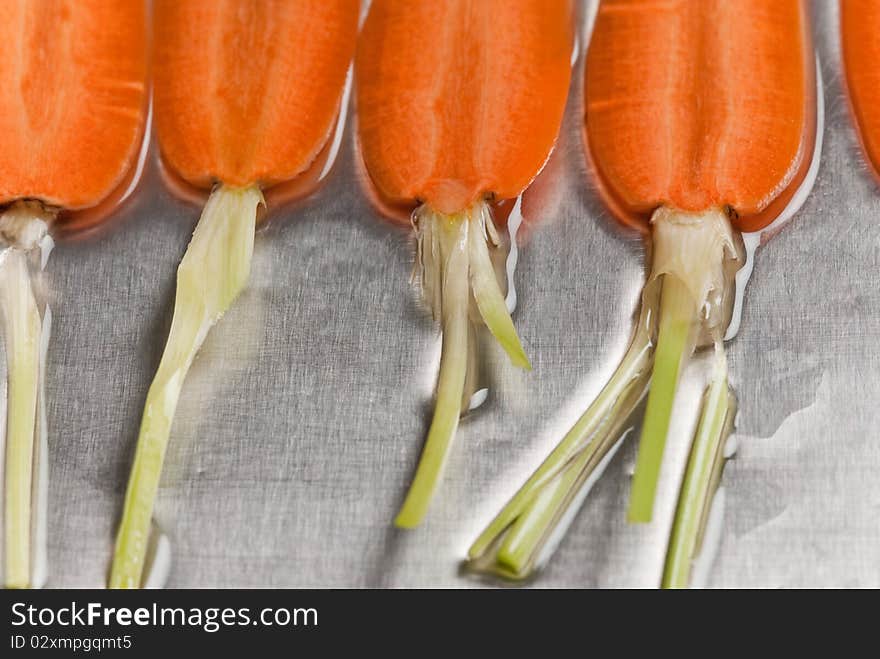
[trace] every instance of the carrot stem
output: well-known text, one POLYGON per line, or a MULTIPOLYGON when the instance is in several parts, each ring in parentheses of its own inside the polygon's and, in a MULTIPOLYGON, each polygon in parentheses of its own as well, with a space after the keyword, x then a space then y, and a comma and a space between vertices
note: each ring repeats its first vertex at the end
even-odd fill
POLYGON ((730 300, 730 266, 739 260, 734 234, 726 213, 720 208, 698 213, 689 213, 661 206, 652 216, 653 252, 651 280, 660 279, 661 293, 657 350, 630 498, 628 518, 631 523, 646 523, 651 521, 664 450, 681 369, 695 347, 698 331, 707 331, 714 337, 723 336, 725 325, 725 300, 730 300))
POLYGON ((425 205, 417 210, 415 225, 418 236, 418 260, 421 270, 422 292, 436 319, 440 320, 443 337, 435 409, 425 446, 413 481, 395 523, 400 528, 415 528, 423 520, 445 465, 462 411, 476 386, 477 344, 477 326, 470 312, 472 296, 482 320, 516 366, 531 368, 515 329, 491 261, 489 244, 498 242, 489 208, 483 200, 467 210, 456 214, 437 213, 425 205))
POLYGON ((684 481, 680 493, 662 581, 662 588, 685 588, 690 585, 692 567, 702 548, 707 523, 714 495, 718 488, 726 457, 726 443, 732 429, 735 406, 735 399, 728 386, 726 359, 720 343, 716 348, 716 357, 712 379, 704 397, 701 415, 691 450, 684 481))
POLYGON ((469 244, 470 270, 470 281, 473 294, 481 316, 488 329, 508 355, 513 365, 531 371, 531 365, 516 331, 493 268, 487 244, 487 224, 492 222, 488 209, 484 204, 480 204, 470 216, 469 244))
POLYGON ((431 230, 438 243, 440 262, 440 277, 441 321, 443 334, 435 410, 424 449, 412 484, 395 522, 398 527, 413 528, 419 525, 425 515, 448 457, 449 450, 459 422, 468 361, 468 239, 469 223, 458 216, 442 217, 433 219, 431 230))
POLYGON ((687 287, 675 275, 665 275, 662 285, 658 340, 653 371, 632 486, 628 518, 630 522, 649 522, 652 517, 655 493, 682 363, 690 352, 689 340, 696 311, 696 305, 687 287))
POLYGON ((633 494, 638 514, 649 517, 682 359, 690 354, 695 327, 701 325, 715 334, 723 334, 723 306, 728 294, 729 265, 737 262, 738 254, 726 213, 717 208, 703 213, 685 213, 663 207, 653 214, 654 243, 652 273, 642 293, 642 303, 636 333, 625 357, 607 385, 555 449, 474 542, 468 553, 469 567, 513 579, 527 578, 548 558, 579 505, 614 454, 634 410, 652 383, 645 423, 647 433, 640 448, 639 483, 633 494))
POLYGON ((110 588, 136 588, 141 586, 154 505, 174 414, 185 377, 194 357, 209 331, 237 297, 246 284, 250 271, 257 207, 264 202, 258 186, 236 189, 220 186, 210 196, 177 273, 177 288, 171 329, 159 367, 147 396, 134 460, 126 494, 121 524, 119 528, 110 579, 110 588))
POLYGON ((559 519, 565 503, 571 500, 577 493, 576 484, 581 481, 581 476, 592 455, 590 451, 583 451, 565 467, 557 477, 538 492, 530 505, 511 526, 498 550, 497 559, 498 565, 516 574, 523 572, 536 552, 540 543, 549 535, 553 522, 559 519))
POLYGON ((469 548, 468 557, 471 567, 495 573, 507 578, 522 579, 528 577, 540 562, 541 554, 554 535, 565 531, 556 527, 564 519, 566 510, 577 500, 600 474, 612 450, 618 445, 627 421, 645 393, 653 357, 650 329, 645 305, 639 324, 639 328, 625 356, 607 385, 548 457, 469 548))
POLYGON ((4 255, 0 273, 0 302, 3 312, 8 378, 8 397, 6 441, 5 488, 5 585, 9 588, 28 588, 31 580, 31 512, 37 407, 40 361, 41 319, 31 287, 26 254, 19 249, 9 248, 4 255))

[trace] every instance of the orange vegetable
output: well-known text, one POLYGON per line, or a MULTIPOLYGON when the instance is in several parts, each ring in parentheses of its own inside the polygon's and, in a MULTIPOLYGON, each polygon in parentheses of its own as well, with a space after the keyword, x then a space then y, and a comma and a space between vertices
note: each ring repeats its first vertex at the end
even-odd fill
POLYGON ((701 0, 697 2, 660 3, 649 0, 605 0, 598 11, 586 66, 586 128, 590 154, 608 203, 623 220, 644 227, 651 212, 663 205, 686 211, 700 211, 717 207, 731 207, 738 215, 734 225, 742 231, 754 231, 768 225, 783 208, 806 173, 812 154, 815 117, 815 80, 807 8, 801 0, 701 0))
POLYGON ((723 354, 725 299, 732 297, 732 284, 724 262, 740 260, 732 228, 753 231, 769 225, 801 183, 812 159, 815 136, 815 79, 807 9, 803 0, 738 0, 710 0, 664 4, 642 0, 605 0, 600 7, 588 53, 586 72, 586 127, 592 161, 613 204, 629 220, 651 217, 655 276, 662 279, 656 355, 630 503, 630 521, 649 521, 680 368, 699 340, 691 336, 700 331, 723 354))
POLYGON ((3 498, 4 584, 8 587, 41 587, 45 579, 45 538, 37 514, 45 508, 47 432, 42 423, 44 365, 41 344, 48 339, 47 305, 31 288, 32 272, 47 233, 72 217, 60 212, 93 209, 87 222, 77 213, 75 224, 93 223, 99 216, 96 207, 113 196, 131 173, 143 136, 147 104, 147 77, 146 8, 143 2, 108 2, 100 0, 6 0, 0 3, 0 136, 0 252, 0 299, 7 366, 4 494, 3 498))
POLYGON ((672 0, 603 0, 599 6, 586 59, 585 124, 589 155, 602 196, 619 219, 650 235, 652 268, 642 295, 642 306, 630 347, 605 388, 554 450, 471 547, 468 558, 475 567, 518 579, 528 576, 549 556, 550 541, 561 536, 560 526, 610 460, 631 425, 629 418, 648 392, 628 515, 631 522, 650 522, 680 374, 695 348, 712 346, 714 357, 668 550, 664 586, 687 586, 725 460, 724 447, 737 406, 728 386, 724 343, 735 292, 734 274, 743 264, 742 243, 736 232, 762 230, 780 214, 805 179, 814 157, 816 118, 815 76, 806 4, 800 0, 672 0))
POLYGON ((358 130, 363 160, 383 209, 419 206, 412 218, 416 228, 423 294, 444 332, 435 411, 418 470, 395 524, 411 528, 422 521, 447 458, 461 412, 468 409, 479 379, 475 337, 476 325, 484 323, 518 367, 531 368, 515 330, 491 260, 503 256, 500 237, 488 203, 518 196, 538 174, 555 144, 568 93, 573 33, 573 7, 569 0, 415 0, 409 1, 377 0, 371 4, 356 55, 358 130), (471 299, 479 313, 469 314, 471 299))
POLYGON ((335 123, 348 66, 354 51, 359 9, 357 0, 157 0, 155 7, 155 59, 155 121, 163 159, 177 174, 193 185, 208 189, 218 181, 239 188, 257 183, 263 188, 294 178, 309 166, 323 146, 335 123))
POLYGON ((373 3, 363 29, 356 60, 359 139, 367 170, 382 196, 391 203, 426 203, 439 213, 459 213, 487 195, 501 200, 516 197, 537 175, 555 143, 568 92, 573 31, 572 5, 568 0, 482 0, 410 1, 378 0, 373 3))
POLYGON ((880 40, 878 36, 880 28, 880 3, 876 0, 841 0, 840 11, 842 50, 848 91, 862 144, 875 174, 880 178, 880 40))
POLYGON ((136 588, 150 582, 146 560, 151 540, 151 519, 173 418, 184 377, 206 334, 237 298, 249 276, 257 211, 264 204, 263 189, 306 173, 326 143, 340 109, 348 67, 355 48, 359 14, 358 0, 158 0, 154 5, 155 59, 155 112, 157 132, 164 163, 180 178, 194 187, 213 188, 178 271, 174 316, 163 356, 144 405, 144 412, 110 576, 111 588, 136 588))
POLYGON ((0 205, 22 198, 35 198, 53 206, 71 210, 94 206, 110 194, 128 173, 140 146, 145 116, 147 53, 144 2, 108 2, 104 0, 6 0, 0 4, 0 42, 4 45, 0 62, 0 131, 4 143, 0 151, 0 205))

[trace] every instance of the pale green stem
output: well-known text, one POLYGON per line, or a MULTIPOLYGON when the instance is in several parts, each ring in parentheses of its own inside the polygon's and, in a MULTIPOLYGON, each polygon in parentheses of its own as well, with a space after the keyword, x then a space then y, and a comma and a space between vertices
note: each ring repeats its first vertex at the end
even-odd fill
POLYGON ((33 475, 34 443, 38 392, 41 326, 40 316, 31 287, 26 254, 21 250, 10 248, 5 253, 0 271, 0 292, 4 323, 8 378, 8 394, 5 477, 5 585, 9 588, 26 588, 30 585, 31 555, 31 510, 33 475))
POLYGON ((468 551, 468 558, 477 569, 485 568, 511 578, 523 578, 529 575, 540 552, 567 508, 574 501, 579 490, 620 438, 627 420, 644 394, 653 356, 650 330, 644 306, 638 330, 623 360, 604 389, 548 457, 476 540, 468 551))
POLYGON ((573 513, 573 506, 583 498, 621 437, 631 413, 642 398, 653 371, 644 449, 640 449, 640 482, 634 494, 638 516, 649 517, 682 359, 690 354, 697 327, 717 328, 724 324, 724 301, 729 299, 729 276, 738 257, 734 236, 724 211, 716 208, 702 213, 686 213, 663 207, 651 217, 654 230, 652 273, 644 290, 638 331, 623 361, 603 391, 556 448, 476 540, 468 551, 469 565, 477 570, 487 570, 516 580, 528 577, 543 559, 573 513), (660 328, 656 354, 653 339, 658 324, 660 328), (657 286, 663 285, 662 302, 658 303, 657 286), (700 309, 708 311, 705 317, 698 315, 700 309))
POLYGON ((404 503, 394 522, 398 527, 413 528, 421 522, 425 515, 448 457, 450 447, 457 428, 461 410, 468 358, 468 223, 458 218, 439 218, 431 228, 439 240, 441 263, 442 344, 436 403, 432 421, 417 471, 404 503))
POLYGON ((500 567, 509 569, 512 574, 519 575, 525 573, 533 560, 536 560, 538 551, 563 513, 567 504, 571 502, 578 492, 577 484, 583 482, 585 475, 585 467, 596 453, 584 450, 572 460, 557 477, 540 490, 527 507, 511 526, 497 552, 496 560, 500 567))
POLYGON ((173 418, 185 376, 207 333, 234 301, 246 284, 250 271, 257 207, 264 202, 259 188, 234 189, 221 186, 211 194, 178 270, 176 296, 171 329, 159 367, 147 396, 133 465, 126 494, 122 519, 118 532, 110 580, 111 588, 140 588, 149 537, 151 520, 173 418))
POLYGON ((420 267, 423 297, 431 307, 434 317, 440 321, 443 334, 440 366, 434 415, 416 474, 395 523, 399 527, 412 528, 420 524, 426 513, 448 457, 460 416, 477 386, 478 318, 468 315, 472 296, 483 321, 515 365, 530 368, 506 305, 491 259, 489 242, 498 243, 487 202, 480 201, 467 211, 452 215, 438 214, 425 205, 417 209, 415 225, 418 236, 418 263, 420 267))
POLYGON ((470 217, 469 244, 470 266, 470 280, 475 300, 483 320, 490 331, 508 355, 515 366, 529 370, 531 366, 528 358, 522 346, 507 308, 504 295, 500 289, 488 249, 484 223, 493 221, 488 217, 488 208, 483 212, 473 212, 470 217))
POLYGON ((628 518, 630 522, 649 522, 652 518, 655 495, 681 367, 683 362, 691 352, 690 338, 697 311, 697 304, 686 285, 673 275, 665 275, 662 284, 659 325, 659 332, 654 365, 632 486, 628 518))
POLYGON ((701 550, 712 501, 719 484, 725 460, 725 446, 731 432, 735 402, 727 382, 727 367, 722 344, 716 346, 716 361, 711 382, 704 397, 702 409, 676 511, 673 529, 668 549, 662 584, 662 588, 685 588, 689 585, 693 565, 701 550))

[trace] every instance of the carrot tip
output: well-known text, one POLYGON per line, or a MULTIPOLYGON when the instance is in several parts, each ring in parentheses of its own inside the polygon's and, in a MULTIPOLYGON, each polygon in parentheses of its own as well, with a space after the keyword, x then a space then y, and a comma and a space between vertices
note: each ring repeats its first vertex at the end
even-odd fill
POLYGON ((650 282, 661 279, 661 294, 658 324, 659 329, 654 366, 633 481, 627 518, 630 523, 648 523, 652 520, 655 497, 681 369, 697 343, 697 331, 704 327, 714 339, 722 337, 729 318, 729 307, 732 299, 729 262, 741 262, 733 231, 726 214, 720 209, 699 213, 686 213, 667 208, 659 208, 652 218, 654 254, 650 282))

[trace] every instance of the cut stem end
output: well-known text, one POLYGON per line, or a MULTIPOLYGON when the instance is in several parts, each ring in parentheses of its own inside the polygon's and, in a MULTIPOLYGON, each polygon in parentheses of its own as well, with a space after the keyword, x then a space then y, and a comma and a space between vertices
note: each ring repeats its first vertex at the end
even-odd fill
POLYGON ((692 575, 695 564, 705 547, 704 541, 713 500, 718 489, 727 455, 727 442, 732 431, 736 408, 736 400, 728 385, 726 359, 720 343, 716 349, 715 364, 711 381, 704 395, 700 418, 691 449, 684 480, 680 492, 662 580, 662 588, 688 588, 692 583, 692 575))

